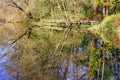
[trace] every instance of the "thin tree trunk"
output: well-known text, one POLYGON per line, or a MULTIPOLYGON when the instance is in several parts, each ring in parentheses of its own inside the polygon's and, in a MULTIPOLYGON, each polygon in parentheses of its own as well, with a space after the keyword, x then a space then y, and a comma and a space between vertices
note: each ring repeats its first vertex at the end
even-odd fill
POLYGON ((59 67, 57 63, 56 75, 56 80, 59 80, 59 68, 57 67, 59 67))
POLYGON ((78 67, 76 65, 76 76, 75 80, 78 80, 78 67))
POLYGON ((106 16, 106 10, 107 6, 103 6, 103 16, 106 16))
POLYGON ((101 60, 100 58, 99 65, 98 76, 97 75, 98 79, 99 80, 100 80, 100 72, 101 64, 101 60))
POLYGON ((102 75, 101 80, 104 80, 104 74, 105 62, 105 58, 104 60, 105 55, 104 53, 103 57, 103 61, 102 68, 102 75))
POLYGON ((19 80, 19 72, 17 72, 16 80, 19 80))
POLYGON ((102 72, 102 76, 101 80, 104 80, 104 69, 105 65, 104 67, 105 63, 103 60, 102 72))
POLYGON ((70 61, 70 49, 66 60, 65 70, 63 78, 63 80, 66 80, 67 78, 68 73, 68 69, 70 61))
POLYGON ((75 1, 73 0, 71 2, 71 7, 72 5, 71 10, 74 14, 75 12, 75 1))
MULTIPOLYGON (((108 14, 109 9, 109 5, 103 5, 103 16, 107 16, 108 14)), ((110 0, 105 0, 104 3, 108 3, 109 1, 110 0)))
POLYGON ((78 68, 77 59, 76 62, 76 71, 74 72, 76 72, 75 76, 75 80, 78 80, 78 68))
POLYGON ((75 80, 78 80, 78 69, 77 58, 77 54, 78 44, 76 42, 77 48, 76 46, 76 50, 75 53, 76 51, 75 56, 75 65, 76 63, 75 70, 75 80))

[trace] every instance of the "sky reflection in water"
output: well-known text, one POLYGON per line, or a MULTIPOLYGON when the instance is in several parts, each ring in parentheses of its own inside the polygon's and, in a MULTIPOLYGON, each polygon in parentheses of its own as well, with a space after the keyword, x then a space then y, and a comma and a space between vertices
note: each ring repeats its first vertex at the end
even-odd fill
MULTIPOLYGON (((0 80, 14 80, 12 78, 7 72, 4 68, 3 64, 2 63, 7 61, 7 58, 5 57, 3 58, 1 58, 0 61, 0 80)), ((3 53, 2 48, 2 47, 0 47, 0 58, 3 53)))

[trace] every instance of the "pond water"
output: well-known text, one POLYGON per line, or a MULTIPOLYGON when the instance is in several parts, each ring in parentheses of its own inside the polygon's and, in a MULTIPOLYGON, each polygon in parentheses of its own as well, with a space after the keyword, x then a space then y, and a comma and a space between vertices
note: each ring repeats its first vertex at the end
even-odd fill
MULTIPOLYGON (((13 79, 8 73, 5 69, 4 67, 4 63, 8 61, 6 57, 2 58, 0 60, 0 80, 13 80, 13 79)), ((0 49, 0 56, 2 56, 3 52, 1 46, 0 49)))
POLYGON ((9 24, 4 23, 0 23, 0 45, 1 43, 0 48, 0 80, 13 80, 13 79, 5 69, 4 65, 5 67, 4 63, 7 63, 8 65, 9 61, 7 57, 8 56, 1 57, 8 51, 9 52, 10 48, 7 44, 3 44, 2 46, 3 39, 1 38, 4 38, 5 42, 8 42, 9 44, 8 40, 12 38, 11 37, 10 35, 16 34, 15 36, 19 35, 17 34, 20 29, 21 27, 20 28, 21 24, 13 24, 7 23, 9 24))
MULTIPOLYGON (((20 32, 21 34, 20 27, 21 29, 20 25, 21 26, 20 24, 3 24, 1 25, 0 26, 0 30, 3 29, 4 29, 3 32, 0 32, 0 37, 3 36, 6 40, 10 39, 12 37, 10 36, 4 37, 4 35, 10 34, 13 35, 11 34, 16 34, 15 38, 18 34, 19 35, 18 33, 20 32), (2 35, 1 34, 1 33, 5 33, 2 35)), ((2 57, 4 58, 0 58, 0 76, 0 80, 14 80, 9 74, 6 70, 3 63, 8 62, 9 62, 8 58, 6 57, 2 57)), ((75 71, 73 69, 77 66, 72 62, 70 62, 68 70, 69 73, 72 73, 70 74, 68 74, 67 79, 68 80, 73 80, 74 75, 75 76, 74 72, 71 71, 75 71)), ((79 76, 80 76, 86 73, 87 67, 83 67, 79 66, 78 68, 79 72, 78 70, 79 76)), ((1 48, 2 44, 0 47, 0 57, 4 54, 4 52, 8 51, 8 48, 6 48, 3 50, 2 46, 1 48)), ((118 71, 118 77, 114 77, 109 80, 120 80, 120 68, 116 71, 118 71)), ((78 49, 78 51, 75 47, 74 50, 74 55, 76 55, 76 50, 77 50, 79 54, 79 56, 82 50, 82 49, 81 45, 78 49)), ((65 64, 65 60, 62 65, 64 65, 62 67, 64 72, 65 64)), ((84 80, 87 80, 87 76, 86 77, 85 75, 84 80)), ((102 41, 99 40, 96 42, 100 43, 102 41)), ((100 46, 101 48, 100 44, 97 44, 99 49, 100 46)), ((109 55, 106 55, 107 58, 109 58, 109 55)), ((116 66, 120 65, 120 62, 120 61, 119 62, 118 60, 119 64, 116 66)), ((111 66, 113 67, 114 70, 114 66, 116 65, 111 66)), ((96 79, 95 79, 93 80, 98 80, 96 79)), ((119 59, 120 60, 120 57, 119 59)))

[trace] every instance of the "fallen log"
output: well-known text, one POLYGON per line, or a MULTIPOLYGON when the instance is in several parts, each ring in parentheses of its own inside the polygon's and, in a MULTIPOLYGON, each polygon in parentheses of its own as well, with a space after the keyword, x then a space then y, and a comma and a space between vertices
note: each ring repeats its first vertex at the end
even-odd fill
MULTIPOLYGON (((99 21, 86 20, 70 20, 70 22, 68 23, 73 24, 83 24, 88 25, 95 24, 99 24, 101 22, 99 21)), ((66 24, 66 21, 64 20, 51 20, 47 22, 62 24, 66 24)))

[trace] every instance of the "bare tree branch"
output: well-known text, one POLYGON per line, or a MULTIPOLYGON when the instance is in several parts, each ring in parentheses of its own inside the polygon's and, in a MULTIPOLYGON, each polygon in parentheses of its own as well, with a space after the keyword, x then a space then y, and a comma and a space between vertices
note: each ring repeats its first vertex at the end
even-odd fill
POLYGON ((26 31, 16 39, 10 44, 13 44, 23 37, 23 36, 27 34, 28 30, 26 31))
POLYGON ((28 28, 24 33, 14 40, 11 44, 14 44, 16 42, 28 33, 28 37, 29 39, 33 28, 36 27, 41 27, 39 25, 35 25, 33 26, 28 28))
POLYGON ((18 4, 13 1, 12 2, 14 6, 15 5, 19 10, 24 11, 22 7, 21 9, 21 7, 17 5, 18 4))
MULTIPOLYGON (((21 11, 24 12, 27 17, 35 21, 39 21, 41 19, 39 18, 34 18, 31 12, 29 11, 26 15, 26 11, 14 1, 13 0, 9 1, 4 1, 7 3, 11 3, 7 5, 10 6, 17 8, 21 11)), ((26 0, 25 1, 26 5, 27 4, 29 3, 26 3, 26 0)))
POLYGON ((22 11, 24 11, 24 9, 17 4, 17 3, 12 0, 10 1, 4 1, 7 3, 11 3, 7 5, 10 6, 15 7, 22 11))

